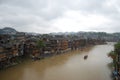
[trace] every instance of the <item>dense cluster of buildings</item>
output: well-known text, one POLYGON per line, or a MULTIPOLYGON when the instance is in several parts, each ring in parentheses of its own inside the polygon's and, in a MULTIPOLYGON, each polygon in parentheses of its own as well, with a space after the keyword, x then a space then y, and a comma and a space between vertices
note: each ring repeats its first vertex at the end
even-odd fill
POLYGON ((24 57, 29 57, 35 59, 40 59, 45 57, 54 55, 64 53, 67 51, 76 50, 76 49, 80 49, 86 46, 91 45, 97 44, 104 43, 104 40, 96 39, 85 38, 77 37, 73 37, 61 35, 35 35, 37 36, 33 35, 27 35, 24 33, 18 33, 15 35, 11 35, 5 34, 0 35, 0 68, 2 68, 10 66, 15 64, 19 62, 19 58, 24 57))

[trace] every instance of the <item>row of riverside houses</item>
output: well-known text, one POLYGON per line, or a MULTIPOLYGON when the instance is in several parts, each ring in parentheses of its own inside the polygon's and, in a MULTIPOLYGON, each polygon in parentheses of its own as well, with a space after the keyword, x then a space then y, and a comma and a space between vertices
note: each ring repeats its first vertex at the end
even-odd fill
POLYGON ((34 60, 39 59, 41 59, 48 56, 52 56, 58 54, 64 53, 68 51, 79 49, 80 49, 86 46, 91 45, 99 44, 104 43, 104 40, 98 39, 90 39, 80 38, 76 37, 78 38, 73 38, 65 37, 64 35, 60 35, 50 36, 49 35, 45 36, 40 36, 26 35, 23 33, 19 33, 15 35, 10 36, 12 35, 0 35, 0 69, 8 67, 14 65, 18 64, 20 62, 19 58, 20 59, 24 57, 33 58, 34 60))

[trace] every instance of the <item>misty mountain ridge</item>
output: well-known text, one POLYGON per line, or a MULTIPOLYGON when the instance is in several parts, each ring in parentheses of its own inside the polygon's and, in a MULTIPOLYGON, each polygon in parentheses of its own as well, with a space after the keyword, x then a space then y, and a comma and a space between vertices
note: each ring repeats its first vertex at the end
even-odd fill
MULTIPOLYGON (((50 35, 70 35, 83 36, 88 36, 90 37, 95 36, 99 36, 97 35, 102 36, 115 36, 120 37, 120 32, 113 33, 99 32, 92 32, 94 31, 88 32, 81 31, 77 32, 59 32, 47 33, 50 35)), ((13 28, 9 27, 4 27, 6 28, 0 29, 0 34, 5 34, 14 35, 19 32, 20 31, 18 31, 13 28)), ((29 32, 24 32, 24 33, 32 35, 36 35, 41 33, 29 32)))
POLYGON ((4 27, 6 28, 0 29, 0 34, 15 34, 19 31, 16 31, 14 28, 8 27, 4 27))

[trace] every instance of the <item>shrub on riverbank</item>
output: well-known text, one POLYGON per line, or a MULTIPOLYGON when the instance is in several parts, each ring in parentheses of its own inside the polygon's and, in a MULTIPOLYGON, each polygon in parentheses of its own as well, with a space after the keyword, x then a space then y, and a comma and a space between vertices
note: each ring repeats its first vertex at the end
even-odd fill
POLYGON ((113 59, 115 59, 117 54, 113 51, 112 51, 107 55, 113 59))

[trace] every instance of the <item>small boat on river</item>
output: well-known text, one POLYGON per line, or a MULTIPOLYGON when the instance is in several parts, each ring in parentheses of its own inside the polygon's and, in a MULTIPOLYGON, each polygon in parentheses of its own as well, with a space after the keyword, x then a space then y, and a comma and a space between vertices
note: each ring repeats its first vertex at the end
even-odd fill
POLYGON ((84 60, 88 58, 88 55, 85 55, 84 58, 84 60))

